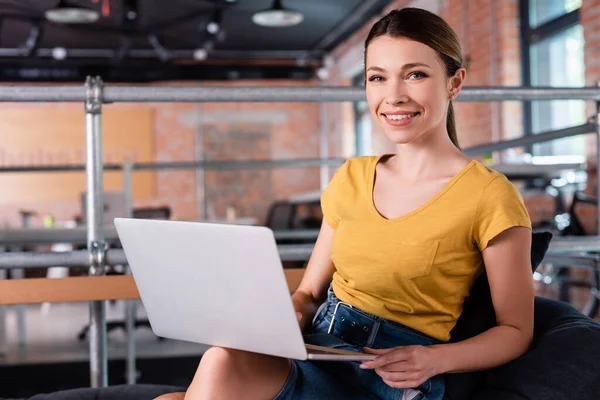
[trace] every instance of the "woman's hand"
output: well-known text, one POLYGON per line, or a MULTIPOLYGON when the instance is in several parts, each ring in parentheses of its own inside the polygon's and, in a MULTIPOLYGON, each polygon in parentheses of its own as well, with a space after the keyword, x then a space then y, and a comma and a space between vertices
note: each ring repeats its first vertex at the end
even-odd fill
POLYGON ((302 332, 304 332, 308 327, 313 315, 314 315, 317 307, 311 300, 308 296, 297 292, 292 296, 292 300, 298 322, 302 332))
POLYGON ((440 361, 437 357, 433 348, 429 347, 414 345, 416 346, 405 346, 379 350, 367 348, 362 349, 365 353, 379 356, 374 360, 362 363, 360 367, 364 369, 374 369, 387 385, 394 388, 415 388, 434 376, 439 374, 439 369, 440 361))
MULTIPOLYGON (((301 312, 296 311, 296 315, 298 320, 298 322, 301 328, 303 328, 303 325, 304 318, 301 312)), ((305 329, 301 329, 303 330, 305 329)))

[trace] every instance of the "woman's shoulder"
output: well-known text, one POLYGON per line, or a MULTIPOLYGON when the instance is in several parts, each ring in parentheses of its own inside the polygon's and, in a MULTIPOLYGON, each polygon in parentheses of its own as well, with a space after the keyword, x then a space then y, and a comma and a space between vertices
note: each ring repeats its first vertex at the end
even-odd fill
POLYGON ((497 206, 503 203, 523 203, 523 198, 517 187, 502 173, 475 160, 475 167, 471 176, 471 188, 473 188, 473 194, 478 193, 477 197, 480 203, 486 203, 491 207, 497 206))
POLYGON ((351 157, 347 159, 345 164, 350 167, 357 169, 364 168, 371 166, 375 163, 381 158, 387 156, 384 154, 382 155, 358 156, 351 157))
POLYGON ((378 160, 384 156, 383 154, 378 156, 357 156, 348 158, 339 169, 338 173, 342 175, 347 179, 361 179, 373 169, 378 160))
POLYGON ((473 167, 469 176, 471 181, 479 186, 482 190, 490 187, 491 186, 495 187, 500 186, 514 186, 508 179, 505 175, 498 171, 492 168, 485 165, 479 161, 474 160, 472 161, 473 167))

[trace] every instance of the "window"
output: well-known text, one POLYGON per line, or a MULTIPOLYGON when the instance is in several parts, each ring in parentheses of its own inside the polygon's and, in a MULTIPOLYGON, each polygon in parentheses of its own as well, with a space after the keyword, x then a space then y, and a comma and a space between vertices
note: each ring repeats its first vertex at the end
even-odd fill
POLYGON ((535 28, 565 14, 567 14, 580 8, 583 0, 529 0, 528 8, 529 10, 529 24, 531 28, 535 28))
MULTIPOLYGON (((372 147, 372 122, 369 109, 366 101, 363 101, 354 103, 355 127, 356 131, 355 142, 355 152, 356 156, 372 155, 373 152, 372 147)), ((364 76, 362 71, 353 78, 353 86, 364 86, 364 76)))
MULTIPOLYGON (((579 10, 582 0, 521 0, 521 21, 527 21, 522 25, 523 85, 545 87, 580 87, 585 85, 584 45, 583 30, 579 22, 579 10)), ((524 134, 535 134, 583 124, 586 120, 585 109, 585 102, 581 100, 555 100, 551 101, 533 101, 524 103, 524 134)), ((585 156, 585 137, 578 136, 537 144, 528 149, 535 156, 585 156)))

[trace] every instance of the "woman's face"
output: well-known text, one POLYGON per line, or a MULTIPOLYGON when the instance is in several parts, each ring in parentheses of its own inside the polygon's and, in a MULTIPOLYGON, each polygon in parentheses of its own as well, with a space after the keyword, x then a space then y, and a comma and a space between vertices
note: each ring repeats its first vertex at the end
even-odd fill
POLYGON ((378 122, 389 139, 398 144, 403 144, 422 140, 426 135, 438 133, 447 135, 446 128, 446 116, 450 95, 457 94, 461 82, 456 88, 456 79, 449 79, 446 74, 444 64, 433 49, 419 42, 404 38, 394 38, 387 36, 382 36, 373 40, 367 48, 366 61, 366 91, 368 104, 373 118, 378 122))

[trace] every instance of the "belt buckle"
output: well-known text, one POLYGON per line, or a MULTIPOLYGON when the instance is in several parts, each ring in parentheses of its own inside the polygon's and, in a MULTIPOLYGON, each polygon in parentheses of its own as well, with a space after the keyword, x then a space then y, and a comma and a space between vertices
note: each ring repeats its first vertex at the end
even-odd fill
POLYGON ((333 331, 333 327, 334 323, 337 313, 338 309, 340 305, 345 305, 349 307, 349 308, 353 308, 353 306, 347 303, 340 301, 336 304, 332 318, 327 332, 329 335, 333 331))

